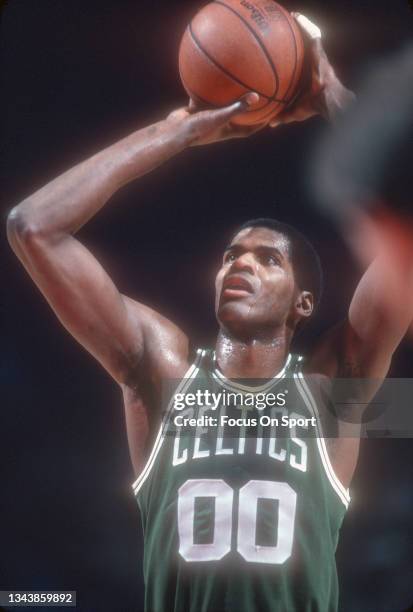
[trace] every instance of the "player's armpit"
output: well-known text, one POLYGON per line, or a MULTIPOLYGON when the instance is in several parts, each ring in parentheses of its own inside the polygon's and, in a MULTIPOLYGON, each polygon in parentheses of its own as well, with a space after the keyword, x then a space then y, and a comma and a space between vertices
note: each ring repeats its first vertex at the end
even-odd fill
POLYGON ((392 353, 389 343, 385 341, 381 344, 378 334, 374 337, 373 332, 371 339, 361 337, 353 326, 350 317, 341 322, 326 332, 317 343, 308 361, 308 369, 312 372, 320 373, 332 378, 344 378, 370 379, 380 381, 385 377, 389 369, 392 353))

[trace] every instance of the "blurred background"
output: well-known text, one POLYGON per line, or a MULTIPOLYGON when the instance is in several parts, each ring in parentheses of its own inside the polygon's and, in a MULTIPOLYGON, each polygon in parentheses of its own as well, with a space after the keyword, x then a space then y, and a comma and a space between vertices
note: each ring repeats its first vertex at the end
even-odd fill
MULTIPOLYGON (((176 68, 179 41, 187 22, 201 4, 192 1, 130 0, 10 0, 1 6, 1 216, 0 239, 2 332, 0 357, 1 401, 0 590, 78 590, 78 611, 138 612, 143 609, 142 542, 140 519, 130 486, 134 478, 129 460, 120 391, 108 376, 62 328, 8 246, 5 235, 6 211, 65 169, 126 134, 158 119, 187 101, 176 68)), ((296 345, 303 352, 322 331, 345 316, 359 272, 334 225, 318 211, 309 189, 306 169, 315 143, 325 128, 323 119, 315 118, 303 124, 263 131, 249 139, 189 150, 151 174, 123 189, 80 233, 80 239, 97 255, 123 292, 154 307, 183 327, 197 345, 212 345, 217 329, 213 313, 213 282, 223 246, 233 228, 251 217, 272 216, 293 224, 308 236, 320 253, 327 285, 319 314, 296 345)), ((343 612, 403 612, 413 603, 413 445, 411 440, 362 440, 359 464, 352 488, 353 500, 343 527, 337 555, 343 612)), ((303 0, 285 3, 286 8, 303 12, 323 29, 326 50, 344 83, 355 90, 374 62, 397 51, 412 37, 413 12, 407 0, 303 0)), ((412 377, 413 349, 407 340, 394 355, 391 376, 412 377)))

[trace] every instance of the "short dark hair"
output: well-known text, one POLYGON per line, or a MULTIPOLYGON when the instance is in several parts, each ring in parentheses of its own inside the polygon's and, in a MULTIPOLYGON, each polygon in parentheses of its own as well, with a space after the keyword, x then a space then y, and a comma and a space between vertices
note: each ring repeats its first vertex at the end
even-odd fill
POLYGON ((273 230, 281 234, 287 238, 289 243, 289 255, 293 268, 296 281, 300 289, 312 292, 314 300, 314 311, 320 303, 323 287, 323 276, 321 264, 319 256, 314 247, 300 231, 288 224, 272 218, 257 218, 246 221, 232 234, 232 239, 241 231, 248 228, 263 227, 273 230))

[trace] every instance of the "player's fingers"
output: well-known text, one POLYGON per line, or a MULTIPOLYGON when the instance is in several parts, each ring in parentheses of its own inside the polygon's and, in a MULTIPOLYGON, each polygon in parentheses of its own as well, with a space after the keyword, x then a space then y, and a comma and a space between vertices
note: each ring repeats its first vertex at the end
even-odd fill
POLYGON ((236 102, 227 107, 213 111, 215 119, 219 122, 224 123, 228 121, 234 116, 246 110, 251 106, 259 101, 259 95, 254 92, 250 92, 246 94, 236 102))
POLYGON ((287 124, 295 122, 299 122, 304 121, 317 113, 317 111, 308 104, 296 109, 289 111, 285 111, 279 115, 269 122, 269 127, 274 128, 282 124, 287 124))
POLYGON ((241 97, 241 101, 247 107, 251 106, 259 101, 259 95, 255 92, 250 92, 241 97))
POLYGON ((279 118, 276 118, 269 123, 270 128, 275 128, 279 126, 280 125, 291 123, 300 120, 298 119, 297 119, 295 115, 291 113, 292 114, 286 114, 279 118))
POLYGON ((247 108, 255 103, 259 100, 259 96, 254 92, 249 92, 236 102, 224 108, 203 111, 189 114, 189 122, 192 132, 192 144, 203 144, 236 137, 233 126, 230 123, 231 119, 240 113, 244 112, 247 108))
POLYGON ((290 124, 296 122, 302 122, 316 114, 315 110, 310 112, 293 113, 283 116, 279 119, 275 119, 268 125, 272 128, 275 128, 280 125, 290 124))

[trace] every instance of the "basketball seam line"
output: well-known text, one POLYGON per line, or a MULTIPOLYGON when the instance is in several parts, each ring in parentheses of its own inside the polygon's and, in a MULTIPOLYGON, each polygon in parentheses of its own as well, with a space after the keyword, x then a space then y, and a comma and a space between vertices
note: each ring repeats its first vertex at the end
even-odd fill
POLYGON ((278 91, 279 87, 279 79, 277 71, 269 54, 266 48, 261 41, 257 34, 242 15, 237 12, 237 11, 220 0, 215 0, 214 3, 218 4, 225 7, 228 10, 235 14, 244 24, 247 28, 252 34, 255 39, 264 53, 268 61, 273 72, 276 84, 276 87, 274 92, 270 98, 276 101, 275 97, 278 91))
MULTIPOLYGON (((216 68, 220 70, 233 81, 236 82, 249 91, 253 91, 251 87, 241 81, 235 76, 230 73, 213 58, 209 54, 202 46, 194 33, 192 29, 192 24, 189 24, 188 29, 190 35, 193 41, 198 48, 216 68)), ((245 112, 257 112, 262 110, 272 102, 276 102, 279 104, 285 105, 289 103, 289 101, 282 99, 278 99, 275 95, 269 96, 258 91, 259 95, 267 100, 267 103, 259 109, 246 110, 245 112)), ((218 108, 220 107, 206 100, 194 92, 193 93, 202 101, 218 108)), ((274 108, 270 111, 273 112, 274 108)))
POLYGON ((274 72, 277 83, 277 89, 273 96, 268 99, 273 100, 283 104, 289 105, 294 100, 294 96, 287 100, 287 96, 292 86, 297 68, 297 64, 298 54, 296 38, 292 27, 283 10, 280 10, 280 14, 284 17, 285 21, 291 32, 294 45, 294 56, 295 54, 293 74, 285 94, 282 99, 275 98, 275 94, 277 93, 279 80, 277 71, 265 47, 261 43, 255 32, 248 23, 237 11, 220 0, 214 0, 214 3, 220 4, 235 14, 244 22, 246 26, 253 34, 263 50, 274 72))
MULTIPOLYGON (((294 43, 294 51, 295 57, 293 74, 290 80, 290 82, 288 87, 284 95, 285 100, 291 88, 292 83, 293 83, 297 67, 297 57, 298 55, 297 44, 294 32, 292 27, 289 21, 283 11, 280 11, 284 18, 291 32, 293 41, 294 43)), ((289 105, 294 97, 294 96, 287 101, 285 102, 289 105)))
MULTIPOLYGON (((193 41, 198 48, 216 68, 220 69, 224 74, 242 86, 250 92, 251 88, 237 79, 236 77, 229 73, 205 51, 193 33, 190 23, 188 29, 193 41)), ((287 102, 283 100, 278 100, 277 98, 269 97, 259 92, 261 96, 267 100, 265 104, 258 109, 249 109, 245 111, 247 113, 258 112, 266 108, 273 101, 279 104, 286 104, 287 102)), ((189 91, 203 103, 218 108, 222 108, 222 107, 207 100, 199 95, 198 93, 186 86, 187 90, 189 91)), ((270 113, 274 113, 274 109, 271 109, 270 113)), ((184 81, 181 74, 181 79, 184 81)), ((264 118, 268 116, 267 113, 264 118)))
MULTIPOLYGON (((192 23, 190 23, 188 27, 191 36, 194 42, 197 46, 202 52, 211 62, 214 66, 218 68, 228 77, 235 82, 243 87, 248 91, 252 91, 251 87, 230 73, 213 58, 210 55, 202 46, 194 33, 192 29, 192 23)), ((254 91, 267 100, 267 103, 261 108, 265 108, 270 101, 272 101, 271 97, 255 89, 254 91)), ((261 110, 260 108, 256 110, 261 110)), ((278 101, 279 100, 273 100, 278 101)))

